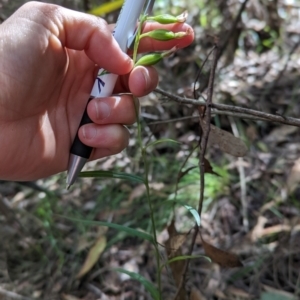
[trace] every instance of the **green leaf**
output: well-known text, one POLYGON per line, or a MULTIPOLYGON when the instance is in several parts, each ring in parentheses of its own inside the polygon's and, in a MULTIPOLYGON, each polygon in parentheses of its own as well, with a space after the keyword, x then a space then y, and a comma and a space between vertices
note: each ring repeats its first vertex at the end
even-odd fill
POLYGON ((139 274, 131 272, 121 268, 116 268, 112 270, 126 274, 131 277, 131 278, 140 282, 151 295, 153 299, 158 300, 160 299, 159 292, 157 288, 149 281, 139 274))
POLYGON ((160 270, 161 270, 167 265, 172 263, 172 262, 184 260, 190 259, 203 258, 204 258, 210 262, 211 262, 211 259, 209 257, 202 255, 185 255, 181 256, 178 256, 173 258, 169 260, 165 263, 162 265, 160 270))
POLYGON ((191 213, 195 220, 197 225, 200 226, 201 222, 201 219, 197 210, 194 208, 188 205, 187 205, 181 201, 177 200, 168 200, 163 203, 168 204, 174 204, 174 202, 183 206, 184 207, 191 213))
POLYGON ((92 248, 90 249, 85 261, 76 277, 78 279, 82 277, 90 271, 99 259, 100 255, 102 254, 106 247, 106 237, 103 235, 98 238, 92 248))
POLYGON ((78 222, 89 225, 94 225, 103 226, 115 229, 119 231, 125 232, 129 235, 137 237, 150 242, 154 245, 155 243, 154 238, 149 234, 126 226, 108 222, 98 221, 83 220, 76 218, 63 216, 61 215, 57 215, 63 218, 67 219, 71 221, 78 222))
POLYGON ((86 172, 82 172, 78 175, 81 177, 96 178, 115 178, 129 180, 141 183, 144 183, 144 179, 136 175, 126 173, 122 172, 108 171, 84 171, 86 172))
POLYGON ((180 143, 172 139, 164 138, 165 139, 160 139, 156 141, 149 143, 146 147, 146 148, 157 145, 157 144, 169 142, 173 143, 180 144, 180 143))
POLYGON ((293 297, 293 295, 287 293, 285 294, 284 292, 280 291, 279 290, 277 294, 274 290, 274 292, 265 292, 261 294, 260 299, 261 300, 295 300, 297 299, 293 297))
POLYGON ((121 8, 122 4, 123 4, 124 0, 118 0, 116 1, 105 3, 101 5, 96 7, 89 11, 87 12, 89 13, 97 16, 109 13, 114 11, 120 8, 121 8))
POLYGON ((193 216, 198 226, 199 227, 201 223, 201 219, 199 214, 197 210, 194 208, 188 205, 184 205, 184 206, 193 216))

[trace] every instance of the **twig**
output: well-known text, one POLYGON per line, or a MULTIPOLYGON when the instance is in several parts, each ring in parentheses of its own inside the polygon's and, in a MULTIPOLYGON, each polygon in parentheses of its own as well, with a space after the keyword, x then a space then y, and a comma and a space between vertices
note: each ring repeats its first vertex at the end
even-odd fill
MULTIPOLYGON (((199 163, 200 169, 200 196, 198 208, 198 212, 201 217, 201 215, 204 197, 204 182, 205 184, 204 175, 204 159, 207 146, 210 129, 211 109, 213 94, 214 83, 215 73, 218 61, 219 53, 218 45, 215 48, 213 59, 212 69, 210 75, 208 89, 208 95, 206 105, 206 112, 204 117, 205 125, 206 126, 202 126, 202 135, 201 142, 199 163)), ((183 274, 176 295, 174 299, 176 300, 178 297, 186 279, 186 276, 189 265, 190 260, 186 260, 185 266, 183 274)), ((197 223, 194 229, 195 229, 189 251, 189 255, 193 254, 192 253, 199 230, 197 223)), ((204 124, 202 120, 201 125, 204 124)), ((200 120, 202 117, 200 115, 200 120)))
POLYGON ((200 156, 199 155, 200 171, 200 196, 198 210, 199 215, 201 215, 204 198, 204 175, 205 171, 204 166, 205 166, 204 162, 206 150, 207 147, 210 130, 211 111, 214 85, 215 73, 217 65, 219 54, 219 49, 216 44, 213 58, 213 62, 212 69, 210 74, 207 99, 206 106, 206 113, 204 118, 204 122, 202 121, 200 115, 200 122, 202 129, 203 133, 201 141, 200 156))
MULTIPOLYGON (((217 109, 211 112, 218 114, 223 114, 219 111, 234 113, 234 116, 243 118, 246 116, 252 116, 256 118, 250 118, 256 120, 261 120, 271 122, 273 122, 300 127, 300 119, 271 114, 259 111, 252 109, 245 108, 237 106, 228 105, 224 104, 212 103, 211 108, 217 109)), ((196 106, 206 106, 206 102, 200 99, 196 100, 194 99, 181 97, 165 91, 159 88, 156 88, 155 91, 163 95, 176 102, 183 104, 190 104, 196 106)))
MULTIPOLYGON (((217 115, 222 115, 239 118, 242 119, 247 119, 257 121, 268 121, 267 119, 253 116, 251 115, 235 113, 234 112, 220 111, 213 109, 211 110, 212 116, 217 115)), ((148 126, 155 125, 166 124, 170 123, 183 121, 196 119, 199 120, 199 116, 195 116, 197 115, 193 116, 189 116, 176 118, 163 120, 160 120, 147 123, 148 126)))
POLYGON ((298 41, 298 42, 294 44, 288 55, 284 65, 283 67, 277 75, 276 77, 264 92, 262 96, 261 101, 266 101, 267 97, 271 94, 274 89, 278 84, 279 80, 281 79, 285 72, 288 66, 288 64, 291 59, 291 57, 295 51, 299 46, 300 45, 300 41, 298 41))
POLYGON ((240 22, 241 16, 246 7, 247 3, 250 0, 245 0, 241 6, 235 19, 232 25, 230 30, 227 34, 222 43, 219 49, 219 53, 217 58, 219 61, 219 59, 222 55, 228 44, 230 39, 233 35, 234 31, 235 31, 238 24, 240 22))
MULTIPOLYGON (((242 119, 247 119, 257 121, 268 121, 267 119, 253 116, 251 115, 241 114, 232 112, 224 111, 217 111, 219 110, 212 109, 211 112, 212 112, 212 116, 218 115, 222 115, 239 118, 242 119)), ((155 125, 166 124, 176 122, 184 121, 188 120, 192 120, 194 119, 198 121, 199 120, 199 116, 188 116, 184 117, 174 118, 172 119, 160 120, 147 123, 148 126, 155 125)))
POLYGON ((85 287, 91 292, 97 296, 101 298, 99 299, 107 300, 109 299, 107 295, 102 292, 98 287, 90 283, 86 283, 88 284, 85 284, 85 287))
POLYGON ((0 295, 4 295, 2 296, 6 297, 19 300, 32 300, 32 298, 25 297, 14 292, 9 291, 5 290, 0 287, 0 295))
MULTIPOLYGON (((196 78, 194 81, 194 83, 193 94, 195 99, 197 98, 196 91, 196 83, 197 83, 202 72, 205 64, 206 64, 207 61, 214 49, 215 48, 213 48, 206 57, 198 71, 196 78)), ((201 97, 203 98, 202 94, 201 97)))
MULTIPOLYGON (((240 180, 241 199, 242 209, 243 225, 247 233, 249 229, 248 209, 247 198, 246 200, 247 192, 247 184, 245 176, 245 169, 243 165, 243 161, 244 161, 242 157, 238 157, 238 169, 240 180)), ((233 118, 229 118, 229 119, 233 133, 236 137, 239 137, 239 133, 236 124, 232 119, 233 118)))

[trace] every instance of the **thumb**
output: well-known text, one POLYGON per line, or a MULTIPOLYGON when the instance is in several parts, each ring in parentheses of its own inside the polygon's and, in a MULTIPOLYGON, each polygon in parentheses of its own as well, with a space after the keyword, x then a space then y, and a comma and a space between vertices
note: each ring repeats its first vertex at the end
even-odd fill
POLYGON ((36 2, 29 2, 21 8, 27 12, 27 17, 41 23, 52 34, 57 37, 62 46, 74 50, 84 50, 87 55, 94 63, 110 72, 121 75, 130 72, 133 66, 133 62, 127 54, 123 53, 118 44, 113 37, 110 29, 105 20, 91 15, 71 10, 55 5, 36 2))

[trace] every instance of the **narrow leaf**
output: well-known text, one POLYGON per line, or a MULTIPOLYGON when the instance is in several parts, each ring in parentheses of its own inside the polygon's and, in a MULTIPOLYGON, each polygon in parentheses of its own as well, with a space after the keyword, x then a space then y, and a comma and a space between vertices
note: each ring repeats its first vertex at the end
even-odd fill
POLYGON ((177 200, 169 200, 162 203, 165 204, 169 204, 174 205, 174 202, 181 205, 185 208, 191 213, 195 220, 197 225, 200 227, 201 223, 201 219, 197 210, 194 208, 190 206, 185 204, 184 202, 177 200))
POLYGON ((135 175, 122 172, 108 171, 84 171, 86 172, 82 172, 78 175, 81 177, 96 178, 115 178, 129 180, 141 183, 144 183, 144 179, 140 177, 135 175))
POLYGON ((284 294, 283 295, 283 291, 278 290, 278 292, 263 292, 261 295, 259 300, 296 300, 296 299, 293 294, 288 295, 288 293, 284 294))
POLYGON ((145 278, 139 274, 131 272, 121 268, 116 268, 112 270, 114 270, 118 272, 126 274, 131 277, 131 278, 140 282, 151 295, 153 299, 158 300, 160 299, 159 292, 157 288, 149 281, 145 278))
POLYGON ((165 143, 168 142, 180 144, 180 143, 172 139, 164 138, 165 139, 160 139, 156 141, 150 143, 145 147, 147 148, 151 146, 154 146, 161 143, 165 143))
POLYGON ((124 0, 118 0, 116 1, 105 3, 87 12, 89 13, 97 16, 109 13, 114 11, 120 8, 121 8, 122 4, 123 4, 124 0))
POLYGON ((184 206, 193 216, 195 220, 197 225, 200 227, 201 221, 200 216, 197 210, 194 208, 188 205, 184 205, 184 206))
POLYGON ((90 250, 82 267, 78 274, 76 276, 77 279, 81 278, 83 276, 91 270, 98 260, 100 256, 103 252, 106 246, 106 237, 104 236, 100 236, 97 240, 94 245, 90 250))
POLYGON ((200 235, 202 242, 203 247, 205 251, 205 253, 213 262, 218 264, 222 267, 232 268, 236 267, 240 267, 244 265, 240 262, 240 261, 237 255, 229 252, 224 251, 213 246, 208 243, 202 238, 201 233, 200 235))
POLYGON ((210 263, 211 261, 208 257, 201 255, 181 255, 183 256, 179 256, 173 257, 173 258, 169 260, 161 266, 161 270, 167 265, 172 263, 176 261, 178 261, 190 259, 204 258, 208 260, 210 263))
POLYGON ((147 240, 153 244, 155 244, 154 239, 150 234, 125 226, 113 223, 98 221, 83 220, 71 217, 69 217, 58 215, 61 217, 67 219, 71 221, 78 222, 89 225, 93 225, 104 226, 115 229, 119 231, 125 232, 129 235, 134 236, 140 238, 144 240, 147 240))

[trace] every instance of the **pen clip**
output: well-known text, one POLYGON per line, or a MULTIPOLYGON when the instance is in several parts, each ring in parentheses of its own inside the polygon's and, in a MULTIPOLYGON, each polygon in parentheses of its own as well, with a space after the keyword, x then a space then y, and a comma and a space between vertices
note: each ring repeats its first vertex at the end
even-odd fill
MULTIPOLYGON (((145 5, 142 14, 147 15, 151 13, 155 2, 155 0, 148 0, 145 5)), ((128 49, 132 48, 133 45, 136 37, 137 31, 137 27, 136 29, 131 37, 129 37, 127 43, 127 47, 128 49)))

